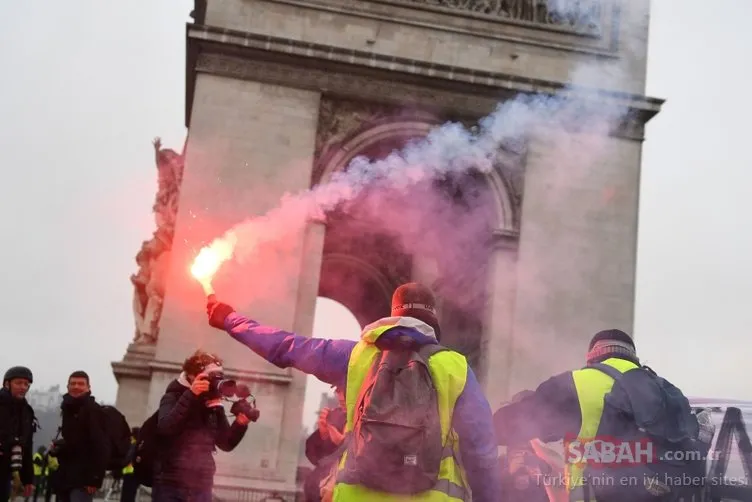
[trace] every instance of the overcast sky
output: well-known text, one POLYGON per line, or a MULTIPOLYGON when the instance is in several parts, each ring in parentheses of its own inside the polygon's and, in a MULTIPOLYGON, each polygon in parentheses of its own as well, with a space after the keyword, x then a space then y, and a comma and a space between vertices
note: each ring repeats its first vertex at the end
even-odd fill
MULTIPOLYGON (((0 303, 0 369, 22 363, 34 368, 36 388, 64 382, 70 371, 84 367, 91 374, 94 393, 100 399, 114 401, 116 389, 109 362, 121 359, 133 333, 131 274, 137 271, 133 256, 155 228, 151 210, 157 182, 151 139, 161 135, 164 145, 180 151, 184 138, 185 27, 192 0, 132 0, 128 2, 32 0, 21 1, 0 0, 0 159, 5 181, 0 185, 1 275, 5 292, 0 303)), ((653 0, 647 94, 668 99, 662 112, 649 124, 643 158, 635 336, 643 359, 690 394, 752 399, 748 373, 752 316, 752 237, 749 224, 752 211, 749 135, 752 100, 748 91, 752 35, 747 24, 752 15, 750 0, 717 0, 711 8, 705 0, 653 0)), ((341 317, 330 303, 315 324, 319 332, 341 317)), ((306 406, 307 423, 319 398, 320 386, 310 391, 306 406)))

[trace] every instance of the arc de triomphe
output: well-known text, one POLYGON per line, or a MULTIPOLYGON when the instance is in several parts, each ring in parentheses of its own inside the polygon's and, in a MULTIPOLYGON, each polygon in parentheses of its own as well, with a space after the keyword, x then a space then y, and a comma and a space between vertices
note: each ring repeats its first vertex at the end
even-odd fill
MULTIPOLYGON (((217 484, 285 490, 293 488, 300 446, 304 375, 270 365, 207 326, 203 314, 203 294, 185 270, 199 247, 241 219, 268 211, 285 192, 298 192, 329 179, 357 155, 381 156, 450 119, 470 124, 492 112, 498 103, 520 94, 558 92, 578 64, 620 63, 625 75, 598 93, 601 100, 622 103, 631 113, 602 140, 608 154, 577 175, 550 170, 558 160, 549 137, 533 135, 490 174, 456 185, 484 193, 488 250, 479 260, 469 294, 484 299, 484 307, 468 315, 450 295, 443 295, 440 313, 449 344, 468 355, 493 407, 523 388, 532 388, 548 375, 581 364, 589 336, 602 327, 632 328, 640 164, 645 123, 660 110, 661 100, 645 97, 649 0, 592 0, 573 13, 548 9, 545 0, 196 0, 192 23, 187 26, 186 99, 187 145, 182 154, 157 148, 161 187, 155 207, 158 230, 139 255, 140 273, 132 279, 136 285, 137 336, 121 362, 112 363, 119 385, 117 405, 133 425, 141 422, 155 409, 168 381, 175 377, 182 361, 197 345, 220 352, 231 374, 252 381, 263 415, 236 452, 218 455, 217 484)), ((252 260, 232 277, 217 277, 217 289, 237 308, 271 324, 309 336, 317 296, 327 296, 347 306, 363 325, 387 312, 391 288, 408 278, 440 284, 443 265, 405 252, 385 235, 374 235, 359 218, 331 215, 326 224, 313 223, 286 243, 286 253, 275 255, 274 270, 252 260), (362 253, 378 240, 378 253, 362 253)), ((453 190, 458 203, 467 195, 453 190)))

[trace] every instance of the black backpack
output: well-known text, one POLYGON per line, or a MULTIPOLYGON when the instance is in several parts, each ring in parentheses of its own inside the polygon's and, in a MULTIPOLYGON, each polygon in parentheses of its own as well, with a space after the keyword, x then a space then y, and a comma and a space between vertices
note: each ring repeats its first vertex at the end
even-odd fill
POLYGON ((158 419, 158 411, 156 411, 142 424, 139 434, 136 440, 135 454, 133 460, 133 475, 139 484, 148 487, 153 487, 156 460, 159 450, 158 419))
POLYGON ((434 354, 447 349, 438 345, 425 345, 416 352, 408 349, 383 350, 371 369, 362 386, 356 405, 353 430, 346 441, 347 457, 343 474, 346 483, 358 484, 374 490, 388 493, 410 495, 427 491, 436 485, 443 456, 442 435, 439 414, 437 393, 426 361, 434 354))
POLYGON ((634 455, 635 462, 618 463, 596 472, 589 467, 586 470, 587 490, 590 499, 634 502, 676 500, 680 497, 691 499, 692 495, 701 492, 705 481, 705 464, 710 445, 699 441, 699 423, 687 399, 679 389, 645 365, 622 373, 607 364, 598 363, 587 366, 600 371, 615 379, 610 392, 605 396, 603 413, 597 435, 602 438, 615 438, 628 445, 646 445, 642 455, 634 455), (612 479, 596 479, 600 476, 608 476, 612 479))
POLYGON ((104 423, 103 427, 108 440, 109 454, 106 469, 113 472, 114 475, 118 476, 122 473, 122 469, 127 465, 127 459, 131 443, 131 429, 122 413, 113 406, 103 404, 100 408, 104 423))

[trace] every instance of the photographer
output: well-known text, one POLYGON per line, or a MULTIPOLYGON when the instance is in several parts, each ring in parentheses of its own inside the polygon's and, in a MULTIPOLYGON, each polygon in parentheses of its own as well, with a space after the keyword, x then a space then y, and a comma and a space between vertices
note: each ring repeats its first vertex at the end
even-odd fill
POLYGON ((3 386, 0 390, 0 501, 4 502, 10 499, 11 480, 16 474, 24 488, 24 497, 30 497, 33 490, 34 473, 32 456, 33 452, 33 435, 36 429, 34 412, 25 397, 33 380, 32 373, 27 367, 11 367, 5 374, 3 380, 3 386))
POLYGON ((236 417, 234 423, 230 426, 219 393, 211 386, 211 379, 223 373, 222 362, 215 355, 199 350, 184 362, 182 374, 169 384, 161 400, 158 415, 158 431, 161 437, 159 455, 155 463, 155 483, 153 489, 154 502, 171 501, 211 502, 212 496, 213 480, 216 468, 213 456, 216 447, 229 452, 237 446, 244 436, 249 422, 250 406, 246 401, 239 401, 234 404, 231 411, 236 417))
POLYGON ((544 479, 550 475, 551 469, 540 459, 536 455, 531 445, 527 443, 510 449, 508 455, 500 459, 502 470, 502 492, 503 496, 498 499, 507 502, 548 502, 549 498, 546 489, 544 479))

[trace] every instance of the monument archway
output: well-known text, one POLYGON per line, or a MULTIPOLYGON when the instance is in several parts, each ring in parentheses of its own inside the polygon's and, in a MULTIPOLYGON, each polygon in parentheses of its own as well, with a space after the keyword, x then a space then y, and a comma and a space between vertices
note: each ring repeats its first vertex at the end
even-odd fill
MULTIPOLYGON (((406 279, 428 283, 438 292, 441 321, 449 344, 468 355, 493 409, 520 389, 533 388, 551 374, 581 365, 582 348, 596 330, 613 327, 632 330, 640 159, 645 123, 659 111, 662 101, 644 96, 647 47, 646 1, 592 0, 566 3, 573 13, 537 9, 535 1, 499 2, 412 0, 363 0, 345 9, 341 0, 227 0, 220 2, 195 1, 194 20, 186 29, 186 123, 189 143, 182 155, 162 156, 158 212, 170 212, 138 259, 142 271, 134 276, 137 332, 123 360, 112 365, 119 384, 117 404, 132 425, 139 425, 156 407, 167 383, 179 374, 181 361, 197 344, 226 355, 227 373, 252 381, 264 410, 234 453, 217 455, 216 495, 236 499, 235 487, 294 492, 299 461, 304 375, 272 365, 206 326, 203 293, 186 271, 198 248, 236 222, 271 211, 284 194, 305 191, 345 168, 355 154, 379 158, 448 119, 472 125, 518 95, 556 95, 559 91, 629 111, 602 140, 608 159, 592 159, 576 179, 554 171, 564 154, 545 126, 532 132, 521 149, 511 148, 494 171, 445 177, 413 186, 409 199, 379 188, 378 198, 368 193, 293 234, 278 263, 263 270, 275 283, 256 298, 228 298, 238 309, 285 330, 310 336, 316 298, 321 294, 347 305, 363 324, 386 313, 392 288, 406 279), (619 64, 623 77, 602 89, 599 81, 571 87, 571 77, 584 62, 592 69, 619 64), (221 224, 213 236, 196 228, 197 215, 221 224), (619 187, 619 197, 604 210, 601 195, 607 187, 619 187)), ((239 271, 251 290, 255 271, 239 271)), ((558 136, 578 136, 574 131, 558 131, 558 136)))

